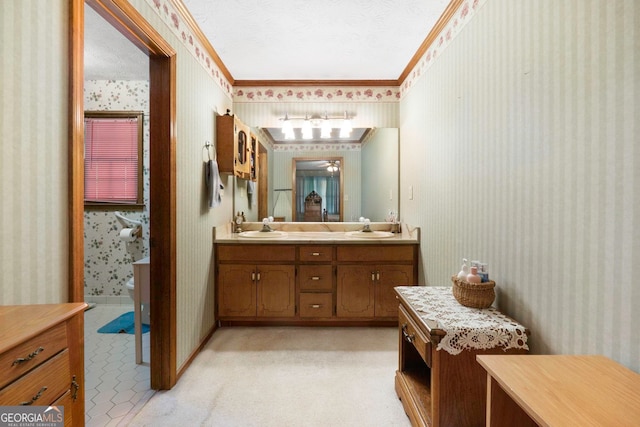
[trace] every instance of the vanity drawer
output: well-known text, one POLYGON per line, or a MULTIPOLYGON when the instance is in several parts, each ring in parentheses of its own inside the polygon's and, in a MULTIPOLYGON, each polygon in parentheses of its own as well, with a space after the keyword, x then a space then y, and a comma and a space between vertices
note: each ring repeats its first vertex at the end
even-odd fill
POLYGON ((300 289, 303 290, 326 290, 331 291, 333 288, 332 274, 333 268, 331 265, 299 265, 300 289))
POLYGON ((332 317, 333 293, 300 293, 300 317, 306 317, 327 318, 332 317))
POLYGON ((413 262, 414 258, 414 245, 394 245, 382 246, 374 243, 370 245, 354 246, 337 246, 337 261, 366 262, 372 261, 377 262, 387 262, 402 261, 413 262))
POLYGON ((291 245, 218 245, 217 250, 217 256, 219 261, 249 262, 272 261, 295 261, 295 246, 291 245))
POLYGON ((331 262, 333 258, 333 247, 329 245, 316 245, 318 246, 310 245, 303 245, 299 247, 299 257, 300 261, 307 261, 314 262, 312 261, 323 262, 331 262))
POLYGON ((0 406, 15 406, 23 404, 25 402, 31 402, 35 405, 49 405, 61 396, 70 388, 71 380, 69 354, 67 349, 60 353, 0 391, 0 406))
POLYGON ((432 347, 431 343, 427 337, 422 333, 406 311, 401 305, 399 308, 399 324, 400 332, 404 340, 411 343, 416 349, 429 368, 431 367, 432 357, 431 355, 432 347))
POLYGON ((28 371, 39 365, 62 350, 67 347, 66 323, 62 323, 52 328, 40 335, 12 348, 0 356, 0 388, 10 383, 28 371))

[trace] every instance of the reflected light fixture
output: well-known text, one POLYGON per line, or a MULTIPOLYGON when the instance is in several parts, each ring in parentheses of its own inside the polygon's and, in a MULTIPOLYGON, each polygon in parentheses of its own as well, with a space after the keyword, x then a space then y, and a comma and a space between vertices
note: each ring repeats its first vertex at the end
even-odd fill
POLYGON ((331 172, 335 172, 339 169, 335 161, 331 161, 328 166, 327 169, 327 171, 331 172))

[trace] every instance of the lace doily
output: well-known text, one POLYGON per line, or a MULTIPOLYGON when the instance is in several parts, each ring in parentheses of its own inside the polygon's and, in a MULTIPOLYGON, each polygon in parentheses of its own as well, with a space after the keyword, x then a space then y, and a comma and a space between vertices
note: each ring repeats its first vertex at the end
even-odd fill
POLYGON ((444 350, 453 355, 459 354, 466 349, 489 349, 501 346, 504 350, 515 348, 528 350, 526 328, 494 308, 480 309, 470 308, 463 306, 455 300, 451 287, 401 286, 395 288, 411 305, 422 319, 438 322, 438 327, 446 332, 437 347, 438 350, 444 350))

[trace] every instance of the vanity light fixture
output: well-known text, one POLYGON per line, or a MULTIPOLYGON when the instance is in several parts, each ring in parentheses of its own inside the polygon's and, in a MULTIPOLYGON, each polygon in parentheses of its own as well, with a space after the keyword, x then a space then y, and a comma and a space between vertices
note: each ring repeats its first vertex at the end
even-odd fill
POLYGON ((325 111, 325 116, 322 122, 321 127, 321 138, 326 139, 331 137, 331 130, 332 132, 331 124, 329 120, 326 112, 325 111))
POLYGON ((291 140, 295 139, 293 127, 293 125, 287 114, 285 112, 285 117, 283 118, 282 131, 284 135, 286 140, 291 140))
POLYGON ((343 120, 342 125, 340 129, 340 138, 345 138, 349 137, 352 131, 352 128, 351 121, 348 116, 346 111, 345 111, 343 120))
POLYGON ((293 121, 302 121, 301 129, 302 131, 302 138, 308 140, 313 139, 313 128, 320 127, 320 137, 324 139, 331 138, 332 130, 332 122, 341 121, 339 135, 340 138, 347 138, 351 135, 352 129, 351 119, 346 110, 343 116, 339 117, 329 117, 326 111, 323 117, 318 118, 319 114, 315 116, 307 114, 303 117, 290 117, 285 112, 285 117, 280 119, 282 123, 281 129, 286 140, 291 140, 295 139, 293 121))
POLYGON ((312 125, 307 115, 305 115, 305 118, 302 127, 302 138, 306 140, 312 139, 313 137, 312 125))

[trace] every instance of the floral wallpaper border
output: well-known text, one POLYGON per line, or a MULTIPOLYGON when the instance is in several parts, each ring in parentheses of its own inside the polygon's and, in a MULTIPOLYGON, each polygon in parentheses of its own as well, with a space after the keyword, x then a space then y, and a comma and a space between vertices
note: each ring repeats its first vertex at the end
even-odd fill
POLYGON ((273 151, 298 151, 302 152, 315 151, 361 151, 361 143, 329 143, 307 144, 297 144, 273 144, 273 151))
POLYGON ((158 14, 175 35, 181 40, 188 50, 209 73, 227 96, 235 102, 317 102, 321 101, 332 102, 397 102, 408 93, 413 85, 426 71, 433 64, 436 59, 487 0, 467 0, 461 5, 430 47, 409 74, 401 86, 379 87, 343 87, 319 86, 315 88, 285 87, 251 87, 233 88, 213 59, 196 40, 189 27, 184 21, 184 17, 177 11, 171 0, 145 0, 158 14))
POLYGON ((433 44, 429 48, 409 74, 400 87, 401 98, 407 94, 413 85, 426 71, 435 61, 438 56, 442 53, 455 37, 472 18, 473 16, 487 0, 465 0, 455 13, 451 20, 447 24, 440 33, 433 44))
POLYGON ((191 31, 189 26, 184 21, 184 17, 176 9, 171 1, 165 0, 145 0, 158 14, 173 33, 181 40, 183 44, 192 55, 212 77, 228 98, 233 99, 232 87, 231 85, 213 59, 205 50, 191 31))

